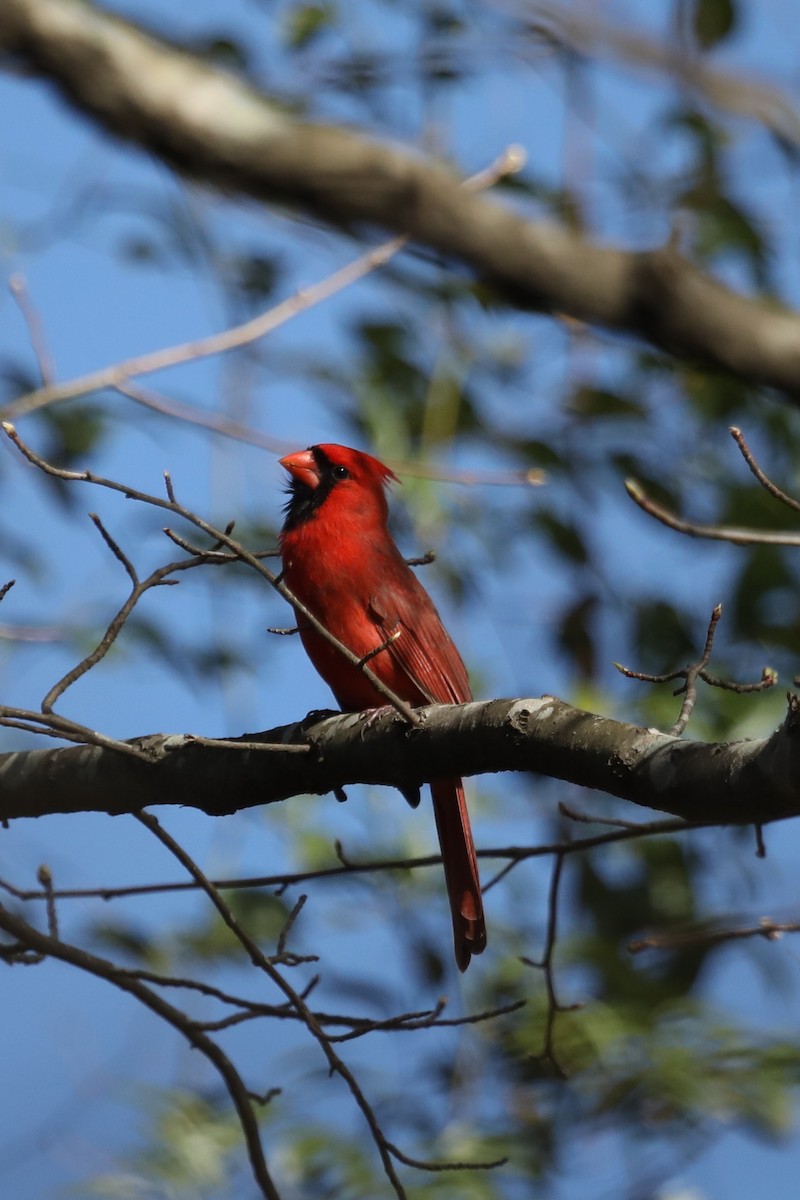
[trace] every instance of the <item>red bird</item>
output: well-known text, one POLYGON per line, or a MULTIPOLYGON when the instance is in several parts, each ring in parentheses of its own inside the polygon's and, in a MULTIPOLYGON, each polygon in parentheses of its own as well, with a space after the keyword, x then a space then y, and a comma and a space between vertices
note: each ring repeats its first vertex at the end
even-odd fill
MULTIPOLYGON (((361 659, 378 650, 366 665, 382 683, 411 705, 466 702, 472 699, 466 669, 430 598, 402 556, 388 530, 387 484, 397 478, 390 469, 368 454, 336 444, 322 444, 279 459, 291 476, 286 515, 280 538, 284 580, 291 593, 313 613, 324 627, 361 659)), ((486 935, 478 869, 462 782, 457 778, 432 781, 431 791, 452 916, 456 963, 462 972, 486 946, 486 935)), ((359 668, 349 662, 300 613, 296 613, 301 640, 309 657, 344 711, 357 712, 384 706, 386 702, 359 668)))

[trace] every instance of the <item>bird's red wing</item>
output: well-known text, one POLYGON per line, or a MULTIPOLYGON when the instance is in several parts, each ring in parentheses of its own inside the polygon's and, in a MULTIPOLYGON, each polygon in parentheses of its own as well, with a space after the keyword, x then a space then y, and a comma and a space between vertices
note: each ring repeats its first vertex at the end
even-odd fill
POLYGON ((431 703, 461 703, 469 701, 472 697, 466 669, 456 648, 445 629, 429 596, 410 570, 401 588, 389 580, 370 600, 370 613, 387 641, 399 630, 398 636, 391 640, 385 652, 397 664, 423 696, 431 703))

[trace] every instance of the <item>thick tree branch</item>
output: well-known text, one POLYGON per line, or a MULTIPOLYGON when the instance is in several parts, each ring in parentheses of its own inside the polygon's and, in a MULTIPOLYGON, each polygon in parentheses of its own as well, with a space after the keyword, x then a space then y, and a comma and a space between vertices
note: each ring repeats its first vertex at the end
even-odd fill
POLYGON ((685 740, 576 709, 549 695, 538 699, 499 700, 420 709, 421 725, 412 727, 390 712, 368 727, 358 715, 338 715, 321 721, 313 714, 303 722, 243 737, 249 748, 196 744, 189 735, 151 735, 132 742, 150 761, 92 745, 0 755, 0 820, 79 811, 135 812, 147 805, 185 805, 218 815, 307 793, 324 793, 357 783, 383 784, 408 789, 441 776, 509 771, 537 772, 611 794, 637 804, 695 821, 760 824, 800 814, 800 702, 792 696, 785 723, 768 739, 716 744, 685 740), (251 748, 258 741, 291 745, 308 742, 313 750, 305 754, 251 748))
POLYGON ((467 193, 451 170, 426 158, 343 129, 299 121, 273 107, 265 95, 117 19, 78 0, 4 0, 0 8, 0 52, 52 81, 72 103, 98 124, 153 153, 179 171, 233 193, 294 205, 334 223, 366 223, 411 236, 415 241, 461 261, 519 305, 568 314, 579 319, 636 334, 675 353, 790 391, 800 390, 800 315, 738 295, 701 272, 671 249, 637 253, 601 248, 561 227, 528 221, 492 199, 467 193))

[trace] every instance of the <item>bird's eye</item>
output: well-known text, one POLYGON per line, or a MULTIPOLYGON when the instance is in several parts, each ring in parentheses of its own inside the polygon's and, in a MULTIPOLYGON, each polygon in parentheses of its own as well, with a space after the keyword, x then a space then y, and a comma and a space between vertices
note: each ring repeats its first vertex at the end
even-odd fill
POLYGON ((332 472, 333 476, 337 479, 344 479, 348 477, 350 473, 346 467, 342 465, 334 465, 332 472))

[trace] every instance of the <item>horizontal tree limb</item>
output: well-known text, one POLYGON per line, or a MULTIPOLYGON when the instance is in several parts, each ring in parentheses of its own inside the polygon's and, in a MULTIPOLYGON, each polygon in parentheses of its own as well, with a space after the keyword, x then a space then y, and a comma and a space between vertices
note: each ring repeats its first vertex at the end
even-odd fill
POLYGON ((417 710, 423 722, 414 728, 390 711, 369 724, 356 714, 325 716, 314 712, 301 722, 257 734, 244 735, 238 748, 228 739, 218 746, 177 734, 156 734, 131 740, 151 757, 149 762, 100 746, 85 745, 0 755, 0 820, 98 810, 115 816, 153 805, 188 805, 215 816, 308 793, 328 793, 352 784, 385 784, 408 790, 438 777, 512 771, 538 773, 611 794, 634 803, 691 820, 735 824, 759 824, 800 814, 800 701, 791 696, 787 718, 771 738, 718 744, 686 740, 577 709, 553 696, 434 706, 417 710), (253 748, 255 743, 311 746, 308 753, 253 748))
POLYGON ((454 172, 429 158, 346 129, 296 120, 247 84, 80 0, 2 0, 0 7, 0 52, 54 83, 64 96, 100 126, 156 155, 178 171, 229 192, 296 206, 335 224, 369 224, 410 236, 418 243, 461 262, 497 288, 512 303, 632 333, 674 353, 791 392, 800 390, 800 314, 740 295, 699 270, 670 247, 642 253, 602 247, 562 227, 528 220, 491 198, 467 192, 454 172))

